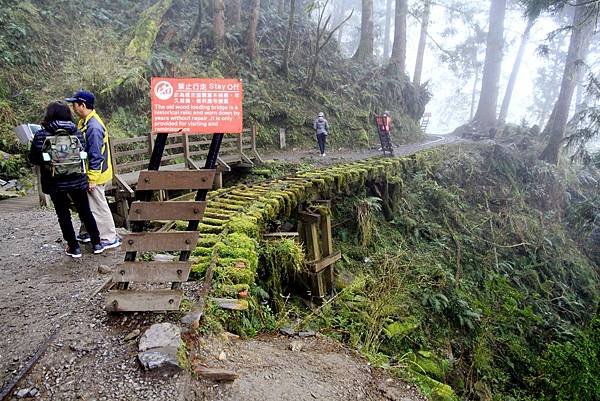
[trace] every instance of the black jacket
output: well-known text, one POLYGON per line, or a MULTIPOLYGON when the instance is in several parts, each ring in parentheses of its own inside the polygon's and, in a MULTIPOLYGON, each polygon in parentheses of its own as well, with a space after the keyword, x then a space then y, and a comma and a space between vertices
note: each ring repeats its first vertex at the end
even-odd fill
MULTIPOLYGON (((42 152, 44 141, 48 135, 53 135, 57 129, 65 129, 70 135, 75 134, 83 145, 84 139, 81 133, 76 127, 74 123, 70 121, 53 121, 35 134, 33 139, 28 157, 29 161, 33 164, 42 166, 44 164, 42 152)), ((88 190, 88 180, 86 174, 82 173, 59 177, 53 177, 48 169, 41 167, 41 181, 42 191, 47 194, 58 192, 68 191, 77 189, 88 190)))

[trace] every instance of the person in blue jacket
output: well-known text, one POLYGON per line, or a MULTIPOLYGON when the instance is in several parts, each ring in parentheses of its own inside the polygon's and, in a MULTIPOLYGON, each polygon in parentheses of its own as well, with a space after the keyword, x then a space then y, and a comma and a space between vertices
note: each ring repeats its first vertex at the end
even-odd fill
POLYGON ((34 135, 28 156, 29 161, 33 164, 43 166, 40 170, 42 191, 50 196, 54 206, 63 237, 67 244, 65 250, 66 254, 74 258, 80 258, 82 254, 72 223, 70 209, 71 202, 75 207, 80 219, 88 228, 94 254, 102 253, 104 249, 101 243, 97 225, 89 205, 87 193, 89 187, 87 175, 83 172, 64 175, 53 175, 50 169, 44 168, 46 163, 43 158, 43 147, 47 136, 55 135, 56 131, 63 130, 70 135, 75 135, 83 145, 84 138, 73 122, 70 107, 64 102, 52 102, 47 106, 44 118, 41 124, 42 128, 34 135))
MULTIPOLYGON (((86 141, 86 150, 88 154, 87 172, 89 184, 88 196, 91 210, 96 220, 104 248, 109 249, 119 247, 121 242, 116 230, 114 220, 105 195, 105 185, 112 180, 113 176, 108 129, 98 114, 95 109, 95 95, 87 90, 79 90, 71 97, 64 100, 72 104, 73 111, 79 117, 77 128, 81 130, 86 141)), ((82 225, 79 232, 78 239, 82 242, 90 242, 90 232, 86 232, 86 226, 82 225)))

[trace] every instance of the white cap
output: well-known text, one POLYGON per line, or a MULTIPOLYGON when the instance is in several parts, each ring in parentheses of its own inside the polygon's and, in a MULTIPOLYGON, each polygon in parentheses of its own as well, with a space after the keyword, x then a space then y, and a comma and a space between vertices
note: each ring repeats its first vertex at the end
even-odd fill
POLYGON ((324 113, 323 112, 319 112, 318 115, 318 117, 324 117, 324 113))

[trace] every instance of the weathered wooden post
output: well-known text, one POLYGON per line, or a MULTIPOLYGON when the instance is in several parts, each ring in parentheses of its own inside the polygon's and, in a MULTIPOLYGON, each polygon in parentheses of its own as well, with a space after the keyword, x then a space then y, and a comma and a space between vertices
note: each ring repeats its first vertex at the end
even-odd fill
POLYGON ((285 149, 286 147, 286 129, 282 127, 280 127, 279 130, 279 135, 280 149, 285 149))

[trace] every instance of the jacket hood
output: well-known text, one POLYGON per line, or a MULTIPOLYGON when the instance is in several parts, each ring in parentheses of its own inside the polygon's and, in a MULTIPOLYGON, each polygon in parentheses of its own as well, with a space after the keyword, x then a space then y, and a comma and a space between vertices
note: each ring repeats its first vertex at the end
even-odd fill
POLYGON ((77 131, 77 128, 75 124, 71 121, 54 121, 45 126, 45 127, 48 132, 53 133, 57 131, 58 130, 62 129, 68 132, 69 133, 73 133, 77 131))

